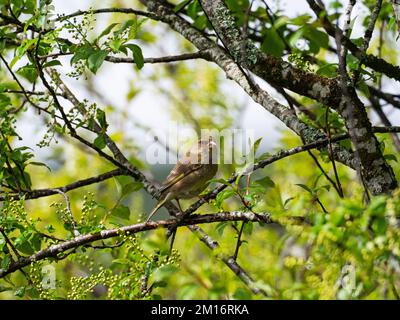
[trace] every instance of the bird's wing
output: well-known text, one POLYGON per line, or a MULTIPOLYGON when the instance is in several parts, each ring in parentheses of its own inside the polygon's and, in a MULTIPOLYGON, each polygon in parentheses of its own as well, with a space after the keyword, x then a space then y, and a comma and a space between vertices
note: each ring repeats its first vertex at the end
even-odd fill
POLYGON ((167 177, 160 190, 161 193, 163 193, 185 177, 194 172, 198 170, 202 167, 202 164, 190 164, 186 163, 178 162, 167 177))

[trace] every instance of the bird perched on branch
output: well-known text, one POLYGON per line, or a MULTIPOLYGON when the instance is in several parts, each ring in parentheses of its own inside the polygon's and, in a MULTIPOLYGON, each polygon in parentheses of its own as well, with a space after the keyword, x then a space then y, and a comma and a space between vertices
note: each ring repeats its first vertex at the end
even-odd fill
POLYGON ((159 191, 161 195, 161 199, 149 215, 146 222, 150 220, 157 210, 167 202, 175 199, 181 212, 183 212, 178 199, 188 199, 197 196, 205 189, 207 181, 213 178, 217 172, 218 168, 217 159, 217 146, 211 137, 207 140, 201 140, 201 139, 194 143, 190 150, 180 159, 178 161, 167 177, 159 191))

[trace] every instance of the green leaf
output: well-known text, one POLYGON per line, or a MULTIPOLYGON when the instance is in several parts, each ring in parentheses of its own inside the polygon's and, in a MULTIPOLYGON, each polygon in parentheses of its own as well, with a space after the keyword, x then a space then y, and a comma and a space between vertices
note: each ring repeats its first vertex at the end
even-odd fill
POLYGON ((175 13, 179 12, 181 9, 185 7, 188 3, 192 1, 193 0, 186 0, 182 1, 173 8, 175 9, 173 9, 175 13))
POLYGON ((94 141, 93 143, 96 147, 100 149, 100 150, 105 148, 106 144, 106 138, 104 134, 100 134, 94 141))
POLYGON ((253 223, 251 222, 246 222, 243 228, 243 232, 248 235, 251 235, 253 231, 253 223))
POLYGON ((70 63, 73 64, 79 61, 80 60, 84 60, 88 59, 89 56, 97 52, 96 51, 96 50, 92 48, 89 44, 85 43, 85 44, 81 46, 76 49, 74 55, 71 59, 70 63))
POLYGON ((378 218, 373 221, 372 226, 373 231, 378 235, 384 235, 386 232, 387 226, 387 222, 385 218, 378 218))
POLYGON ((287 204, 290 204, 288 203, 296 198, 294 197, 290 197, 284 201, 283 207, 286 208, 287 204))
POLYGON ((0 237, 0 251, 2 251, 4 246, 6 245, 6 243, 5 239, 1 236, 0 237))
POLYGON ((230 186, 230 182, 229 184, 225 179, 219 178, 215 178, 210 180, 209 179, 208 183, 218 183, 223 184, 229 186, 230 186))
POLYGON ((398 162, 397 157, 393 154, 387 154, 383 156, 385 157, 384 158, 389 161, 393 161, 398 162))
POLYGON ((260 139, 257 139, 254 143, 252 147, 253 154, 255 155, 258 150, 258 149, 263 138, 258 138, 260 139))
POLYGON ((121 28, 114 32, 114 35, 117 36, 121 35, 125 30, 138 23, 136 19, 129 19, 122 24, 121 28))
POLYGON ((187 12, 190 17, 194 20, 197 16, 197 13, 201 11, 202 11, 202 9, 200 5, 198 0, 195 0, 189 4, 187 8, 187 12))
POLYGON ((50 61, 49 61, 45 63, 44 63, 42 67, 44 68, 51 67, 55 66, 62 65, 60 61, 58 60, 52 60, 50 61))
POLYGON ((34 253, 34 249, 33 249, 31 244, 28 240, 24 235, 22 235, 18 237, 15 242, 15 247, 19 250, 17 251, 21 251, 22 253, 30 255, 34 253))
POLYGON ((11 261, 11 257, 8 253, 1 261, 1 264, 0 265, 2 269, 8 269, 9 265, 10 267, 11 261))
POLYGON ((289 43, 290 47, 295 48, 297 48, 297 45, 298 41, 302 38, 306 28, 302 27, 292 34, 289 39, 289 43))
POLYGON ((122 187, 121 193, 121 197, 123 197, 129 194, 137 191, 143 188, 143 183, 135 181, 127 184, 122 187))
POLYGON ((100 125, 100 126, 103 130, 103 132, 107 129, 108 125, 107 121, 106 120, 106 115, 104 111, 100 109, 97 109, 96 112, 96 118, 98 121, 100 125))
POLYGON ((129 220, 130 216, 130 211, 129 207, 122 205, 118 205, 118 206, 114 208, 111 212, 111 215, 118 217, 125 220, 129 220))
POLYGON ((41 246, 42 236, 36 233, 30 237, 30 242, 32 246, 32 247, 35 251, 39 251, 41 248, 41 246))
POLYGON ((319 75, 320 75, 332 78, 332 77, 336 77, 337 75, 338 66, 337 63, 328 63, 323 65, 315 72, 319 75))
POLYGON ((134 61, 138 68, 139 69, 143 68, 144 64, 144 59, 141 48, 135 44, 128 44, 124 45, 127 47, 131 50, 133 57, 134 61))
POLYGON ((281 57, 283 52, 285 48, 285 44, 284 43, 277 32, 275 28, 270 28, 265 32, 264 36, 264 40, 261 46, 261 48, 265 53, 273 55, 277 57, 281 57))
POLYGON ((104 36, 109 34, 113 28, 117 25, 119 25, 119 23, 113 23, 111 24, 102 31, 100 35, 96 38, 96 42, 97 41, 103 37, 104 36))
POLYGON ((252 299, 252 295, 250 291, 242 288, 238 288, 233 295, 233 298, 237 300, 248 300, 252 299))
POLYGON ((34 14, 31 18, 26 21, 24 27, 23 31, 25 34, 28 29, 30 25, 31 26, 34 21, 35 23, 35 21, 37 18, 36 14, 35 16, 34 14))
POLYGON ((112 262, 112 264, 117 264, 125 266, 130 264, 130 260, 125 258, 120 258, 118 259, 114 259, 112 262))
POLYGON ((320 31, 315 28, 311 27, 307 28, 304 34, 305 38, 309 40, 310 50, 310 51, 314 53, 318 53, 321 47, 322 48, 328 48, 329 40, 329 39, 328 35, 324 32, 320 31))
POLYGON ((33 38, 35 39, 30 39, 25 41, 16 49, 16 53, 14 57, 11 61, 10 64, 10 68, 12 68, 15 64, 26 52, 28 50, 34 46, 35 46, 38 41, 38 38, 33 38))
POLYGON ((13 289, 12 287, 8 287, 0 284, 0 292, 2 292, 9 291, 13 289))
MULTIPOLYGON (((137 34, 141 27, 148 19, 149 18, 144 18, 140 19, 136 19, 134 20, 135 22, 131 27, 129 31, 128 38, 129 39, 135 39, 137 36, 137 34)), ((146 40, 146 35, 152 37, 149 33, 145 33, 142 38, 143 40, 147 41, 151 41, 148 37, 146 40)))
POLYGON ((217 233, 221 236, 222 236, 226 227, 227 225, 228 227, 228 222, 226 221, 222 221, 217 224, 215 230, 216 228, 217 233))
POLYGON ((92 54, 88 57, 88 68, 95 74, 101 66, 108 53, 104 50, 100 50, 92 54))
POLYGON ((231 189, 227 189, 229 190, 224 190, 219 193, 216 198, 216 203, 217 207, 221 207, 222 202, 227 199, 235 195, 235 191, 231 189))
POLYGON ((32 165, 46 167, 50 172, 51 170, 51 168, 47 165, 45 163, 39 162, 30 162, 27 164, 32 165))
POLYGON ((199 30, 204 30, 207 24, 208 20, 206 15, 205 14, 201 14, 203 15, 198 16, 195 20, 192 25, 193 27, 199 30))
POLYGON ((311 194, 313 194, 313 191, 307 186, 303 184, 294 184, 302 188, 311 194))
POLYGON ((36 69, 32 64, 27 64, 29 65, 24 66, 19 69, 18 69, 16 73, 22 76, 32 83, 35 82, 38 76, 36 69))
POLYGON ((311 18, 312 17, 308 14, 304 14, 297 16, 293 18, 290 20, 291 24, 298 25, 298 26, 302 26, 306 24, 311 18))
POLYGON ((161 281, 156 281, 152 284, 152 288, 162 287, 161 288, 168 286, 167 285, 167 281, 163 280, 161 281))
POLYGON ((267 189, 267 188, 271 188, 275 187, 275 184, 271 178, 267 176, 266 176, 263 178, 255 181, 255 183, 260 185, 267 189))
POLYGON ((109 46, 113 51, 115 53, 119 51, 121 46, 124 42, 126 40, 122 39, 114 39, 110 41, 109 42, 109 46))
POLYGON ((186 300, 193 299, 196 295, 197 292, 199 288, 197 284, 193 283, 187 283, 189 284, 185 284, 178 292, 178 299, 186 300))

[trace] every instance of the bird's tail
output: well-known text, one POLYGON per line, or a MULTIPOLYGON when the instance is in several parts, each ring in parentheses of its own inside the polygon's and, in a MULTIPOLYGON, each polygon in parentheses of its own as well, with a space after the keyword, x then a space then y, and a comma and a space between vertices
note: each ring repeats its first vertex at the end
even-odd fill
POLYGON ((151 212, 146 220, 147 223, 150 219, 151 219, 161 206, 163 206, 167 201, 168 200, 166 196, 164 199, 160 200, 153 210, 151 212))

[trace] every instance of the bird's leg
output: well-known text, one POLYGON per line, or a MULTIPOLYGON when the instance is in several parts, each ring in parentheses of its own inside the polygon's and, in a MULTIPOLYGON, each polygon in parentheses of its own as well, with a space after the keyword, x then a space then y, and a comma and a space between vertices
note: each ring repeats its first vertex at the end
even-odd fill
MULTIPOLYGON (((175 240, 177 229, 177 225, 173 225, 169 230, 167 237, 171 237, 170 244, 170 254, 172 254, 173 246, 175 240)), ((178 198, 174 199, 176 200, 179 210, 180 211, 178 216, 176 217, 178 221, 178 224, 181 219, 182 219, 184 212, 181 206, 178 198)))
POLYGON ((183 211, 179 201, 179 199, 176 199, 177 204, 180 212, 180 215, 182 215, 184 211, 183 211))

